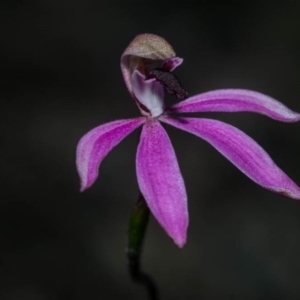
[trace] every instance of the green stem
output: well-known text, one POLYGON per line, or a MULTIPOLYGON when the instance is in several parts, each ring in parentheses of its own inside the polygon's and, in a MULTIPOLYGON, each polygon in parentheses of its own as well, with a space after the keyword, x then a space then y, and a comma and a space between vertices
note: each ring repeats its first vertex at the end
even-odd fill
POLYGON ((128 243, 127 254, 129 270, 130 275, 133 281, 144 286, 146 288, 148 296, 150 300, 157 300, 159 299, 156 285, 153 279, 146 273, 142 272, 140 262, 140 258, 145 234, 149 220, 149 209, 146 203, 141 193, 131 214, 129 223, 128 236, 128 243))
POLYGON ((144 239, 145 233, 149 220, 149 209, 141 193, 131 214, 129 223, 128 236, 129 237, 128 244, 128 252, 132 253, 133 254, 138 255, 140 254, 144 239))

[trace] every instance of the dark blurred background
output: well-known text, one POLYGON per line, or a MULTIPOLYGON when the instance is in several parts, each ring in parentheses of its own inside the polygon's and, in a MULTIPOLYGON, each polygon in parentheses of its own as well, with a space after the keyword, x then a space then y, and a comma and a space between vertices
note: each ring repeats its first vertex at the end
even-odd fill
MULTIPOLYGON (((184 64, 175 72, 191 95, 213 89, 228 88, 242 88, 256 90, 278 99, 295 111, 300 111, 300 1, 180 1, 131 1, 53 0, 27 1, 1 0, 0 8, 1 145, 0 150, 1 185, 0 196, 0 300, 113 299, 146 299, 145 291, 132 283, 128 275, 125 254, 127 225, 129 216, 138 194, 134 163, 138 132, 133 133, 111 152, 102 164, 98 180, 88 191, 79 194, 79 181, 75 166, 75 148, 80 137, 95 126, 117 119, 138 116, 139 112, 127 91, 121 75, 119 64, 120 55, 132 39, 139 33, 150 32, 163 36, 172 44, 178 55, 185 58, 184 64)), ((254 184, 208 144, 196 137, 168 127, 186 184, 189 200, 190 224, 187 245, 180 251, 152 218, 150 224, 144 250, 143 267, 156 278, 163 299, 300 299, 300 202, 271 193, 254 184)), ((281 168, 300 185, 300 123, 288 124, 279 122, 252 113, 207 113, 206 117, 217 118, 237 126, 258 141, 281 168)))

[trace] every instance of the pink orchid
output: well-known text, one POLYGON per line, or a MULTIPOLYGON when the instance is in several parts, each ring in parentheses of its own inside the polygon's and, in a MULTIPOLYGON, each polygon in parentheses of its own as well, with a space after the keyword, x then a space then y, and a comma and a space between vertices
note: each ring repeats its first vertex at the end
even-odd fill
POLYGON ((282 122, 295 122, 300 120, 300 114, 292 111, 276 100, 270 97, 254 91, 238 89, 227 89, 211 91, 190 97, 176 104, 167 110, 164 105, 164 92, 177 95, 178 99, 184 99, 188 95, 171 72, 182 63, 183 59, 176 57, 174 50, 163 38, 152 34, 141 34, 136 37, 125 50, 121 58, 121 68, 125 82, 143 117, 115 121, 101 125, 93 129, 83 136, 77 146, 77 167, 81 182, 81 191, 87 190, 97 179, 99 165, 107 154, 128 135, 134 130, 143 125, 136 157, 136 169, 139 188, 153 215, 163 228, 179 247, 183 247, 186 241, 186 234, 189 221, 185 186, 171 142, 165 130, 161 124, 163 122, 193 134, 207 141, 253 181, 267 189, 294 199, 300 199, 300 188, 275 164, 267 153, 250 137, 235 127, 213 119, 183 117, 176 114, 213 111, 231 112, 246 111, 259 113, 282 122))

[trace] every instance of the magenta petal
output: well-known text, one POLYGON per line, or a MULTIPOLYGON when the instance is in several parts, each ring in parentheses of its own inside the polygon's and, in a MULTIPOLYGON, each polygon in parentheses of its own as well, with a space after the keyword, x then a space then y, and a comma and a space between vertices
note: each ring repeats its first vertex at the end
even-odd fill
POLYGON ((98 169, 100 164, 106 155, 129 134, 135 129, 142 124, 146 120, 143 118, 134 118, 136 119, 120 120, 104 124, 93 129, 83 136, 78 143, 76 157, 76 163, 81 182, 81 192, 88 188, 94 183, 98 176, 98 169))
POLYGON ((191 97, 171 107, 170 109, 179 113, 204 112, 235 112, 246 111, 259 113, 280 121, 287 122, 295 122, 300 120, 300 114, 291 110, 280 102, 266 95, 254 91, 238 89, 224 89, 222 90, 217 90, 204 93, 191 97))
POLYGON ((183 247, 186 241, 186 235, 188 224, 187 197, 184 182, 180 171, 175 153, 170 140, 167 134, 161 125, 157 120, 153 119, 147 121, 143 127, 138 148, 136 162, 137 176, 140 189, 153 215, 164 229, 179 247, 183 247))
POLYGON ((277 166, 275 164, 267 153, 251 138, 238 129, 232 126, 219 121, 207 119, 183 118, 179 120, 166 117, 160 117, 161 120, 173 126, 191 133, 194 134, 210 143, 214 147, 238 168, 253 181, 267 189, 294 199, 300 199, 300 190, 298 186, 277 166))

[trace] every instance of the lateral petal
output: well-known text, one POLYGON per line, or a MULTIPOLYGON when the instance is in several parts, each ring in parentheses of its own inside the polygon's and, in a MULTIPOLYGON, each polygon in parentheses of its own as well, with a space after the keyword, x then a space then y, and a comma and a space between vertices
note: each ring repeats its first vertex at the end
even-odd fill
POLYGON ((238 129, 228 124, 219 121, 208 119, 185 118, 175 119, 168 117, 161 117, 160 120, 168 124, 188 132, 192 133, 208 142, 246 175, 255 182, 263 187, 272 191, 294 199, 300 199, 300 188, 277 166, 266 152, 250 137, 238 129))
POLYGON ((101 125, 93 129, 84 135, 80 140, 77 146, 76 159, 76 163, 81 183, 81 192, 88 188, 94 183, 98 176, 99 165, 107 154, 128 135, 145 121, 145 118, 133 118, 135 119, 119 120, 101 125))
POLYGON ((176 104, 168 110, 180 113, 203 112, 239 112, 244 111, 260 113, 276 120, 284 122, 296 122, 300 120, 300 114, 291 110, 280 102, 266 95, 254 91, 239 89, 222 89, 196 95, 176 104))
POLYGON ((186 235, 188 224, 188 220, 187 197, 184 182, 180 171, 175 153, 170 140, 166 132, 161 125, 156 119, 149 119, 143 127, 137 152, 136 165, 138 183, 141 191, 148 205, 150 210, 159 223, 179 247, 183 247, 186 241, 186 235))

